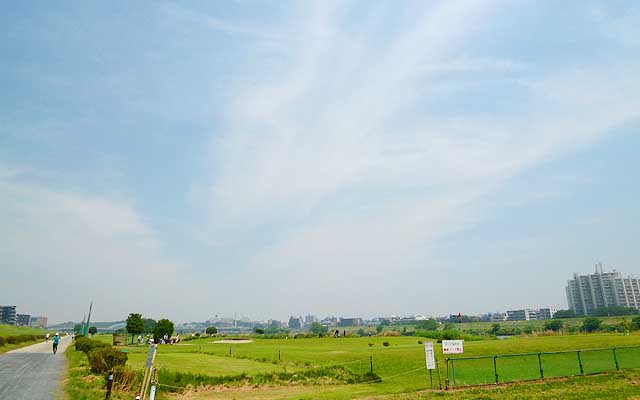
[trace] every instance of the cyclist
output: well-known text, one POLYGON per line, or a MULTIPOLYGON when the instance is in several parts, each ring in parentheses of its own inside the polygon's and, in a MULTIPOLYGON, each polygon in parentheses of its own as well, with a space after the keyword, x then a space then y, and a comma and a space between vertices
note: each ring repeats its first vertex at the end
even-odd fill
POLYGON ((59 334, 56 332, 52 339, 53 345, 53 353, 56 355, 59 342, 59 334))

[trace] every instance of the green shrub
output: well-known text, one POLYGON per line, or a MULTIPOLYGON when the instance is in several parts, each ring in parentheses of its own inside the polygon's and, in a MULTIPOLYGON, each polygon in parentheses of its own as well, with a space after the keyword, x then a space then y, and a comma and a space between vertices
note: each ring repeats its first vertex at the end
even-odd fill
POLYGON ((4 346, 6 343, 6 341, 4 337, 0 337, 0 346, 4 346))
POLYGON ((81 351, 88 354, 91 350, 98 348, 103 348, 111 346, 106 343, 84 337, 78 337, 75 342, 75 348, 77 351, 81 351))
POLYGON ((388 347, 390 345, 389 342, 385 342, 387 341, 383 342, 383 346, 388 347))
POLYGON ((94 348, 87 353, 88 361, 92 372, 101 374, 109 371, 117 367, 124 367, 127 360, 127 354, 118 350, 111 346, 103 347, 98 346, 94 348))

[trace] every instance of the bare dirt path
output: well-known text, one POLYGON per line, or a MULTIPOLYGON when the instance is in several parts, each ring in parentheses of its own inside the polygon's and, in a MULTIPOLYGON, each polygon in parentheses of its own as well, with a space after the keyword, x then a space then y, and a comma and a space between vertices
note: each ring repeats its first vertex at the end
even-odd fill
POLYGON ((59 388, 66 366, 66 359, 63 353, 72 341, 70 336, 61 337, 57 355, 53 354, 51 340, 11 351, 0 355, 0 399, 25 400, 45 400, 54 399, 54 394, 59 388))

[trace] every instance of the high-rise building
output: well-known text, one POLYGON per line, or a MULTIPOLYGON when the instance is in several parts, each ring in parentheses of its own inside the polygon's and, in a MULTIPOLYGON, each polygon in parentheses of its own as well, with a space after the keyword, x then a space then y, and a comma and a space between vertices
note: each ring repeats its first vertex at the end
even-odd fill
POLYGON ((621 306, 639 308, 640 304, 640 279, 629 277, 623 278, 621 273, 614 269, 610 272, 604 272, 601 263, 598 263, 593 274, 582 275, 574 273, 573 279, 569 280, 566 288, 566 292, 569 309, 574 310, 577 315, 590 315, 594 309, 612 306, 621 306))
POLYGON ((291 329, 301 329, 304 325, 304 321, 302 317, 298 316, 292 316, 289 318, 288 327, 291 329))
POLYGON ((0 306, 0 324, 16 325, 16 306, 0 306))

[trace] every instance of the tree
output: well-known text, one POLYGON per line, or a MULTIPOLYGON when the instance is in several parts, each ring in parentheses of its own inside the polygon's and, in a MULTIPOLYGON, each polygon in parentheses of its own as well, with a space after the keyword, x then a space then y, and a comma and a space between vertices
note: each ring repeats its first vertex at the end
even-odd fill
POLYGON ((592 311, 591 315, 596 317, 607 316, 615 316, 634 315, 638 313, 637 309, 631 307, 619 306, 614 305, 612 306, 596 308, 592 311))
POLYGON ((602 322, 600 319, 593 317, 589 317, 591 318, 587 318, 583 321, 582 328, 585 332, 593 332, 597 331, 601 328, 602 322))
POLYGON ((143 330, 144 332, 142 333, 152 333, 156 325, 156 321, 154 319, 148 318, 144 318, 143 321, 144 328, 143 330))
POLYGON ((383 331, 384 327, 385 326, 381 323, 380 325, 376 326, 376 332, 379 334, 383 331))
POLYGON ((548 330, 556 332, 562 329, 562 328, 564 324, 563 320, 558 319, 554 319, 549 321, 545 322, 544 327, 545 330, 548 330))
POLYGON ((320 323, 318 322, 313 322, 310 327, 310 332, 314 334, 319 336, 324 335, 328 332, 328 328, 320 323))
POLYGON ((493 326, 492 327, 490 331, 490 334, 495 335, 499 332, 501 328, 499 323, 495 323, 491 325, 493 326))
POLYGON ((74 327, 74 332, 76 335, 80 335, 82 331, 82 324, 75 324, 74 327))
POLYGON ((141 314, 131 313, 128 317, 126 321, 126 329, 129 334, 131 334, 131 343, 133 345, 134 335, 138 334, 142 334, 144 331, 144 325, 141 314))
POLYGON ((93 326, 91 326, 88 331, 91 335, 93 335, 97 333, 97 327, 93 326))
POLYGON ((438 322, 431 318, 430 319, 422 321, 421 321, 417 324, 416 325, 416 329, 432 331, 437 330, 438 326, 438 322))
POLYGON ((555 319, 570 318, 575 318, 576 316, 576 314, 574 310, 559 310, 554 314, 553 318, 555 319))
POLYGON ((154 337, 154 341, 157 343, 166 335, 170 337, 173 333, 174 329, 174 323, 167 319, 160 319, 157 323, 154 329, 153 333, 154 337))
POLYGON ((218 331, 216 327, 214 326, 210 326, 206 328, 205 332, 209 335, 217 334, 218 331))
POLYGON ((640 330, 640 317, 636 317, 631 320, 631 325, 632 329, 636 330, 640 330))
POLYGON ((255 333, 258 334, 264 334, 265 332, 265 330, 264 329, 259 327, 255 327, 254 330, 255 333))

